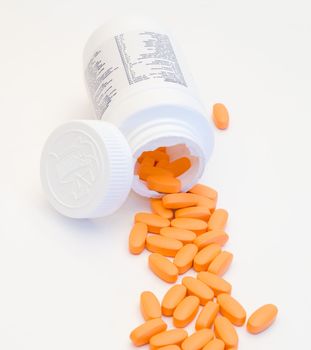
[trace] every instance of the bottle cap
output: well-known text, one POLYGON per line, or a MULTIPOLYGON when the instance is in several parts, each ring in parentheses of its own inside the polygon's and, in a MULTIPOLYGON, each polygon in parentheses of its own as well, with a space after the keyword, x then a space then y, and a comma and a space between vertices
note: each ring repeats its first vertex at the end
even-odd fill
POLYGON ((110 215, 120 208, 127 198, 131 188, 133 179, 133 156, 127 141, 119 129, 111 123, 93 120, 72 121, 62 125, 52 132, 44 147, 41 158, 41 181, 49 202, 59 213, 72 218, 92 218, 110 215))

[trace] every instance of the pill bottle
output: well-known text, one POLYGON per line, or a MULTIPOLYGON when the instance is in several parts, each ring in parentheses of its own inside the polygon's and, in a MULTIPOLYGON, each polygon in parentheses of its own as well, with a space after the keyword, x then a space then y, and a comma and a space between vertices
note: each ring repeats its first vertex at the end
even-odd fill
POLYGON ((110 20, 92 34, 86 44, 83 55, 83 62, 86 86, 98 120, 86 120, 69 122, 54 131, 45 145, 41 159, 41 176, 44 189, 52 205, 62 214, 72 217, 93 217, 109 215, 117 210, 126 199, 131 188, 137 193, 146 197, 159 197, 164 195, 148 189, 145 182, 141 180, 135 172, 135 165, 138 158, 143 152, 165 146, 171 161, 183 157, 188 157, 191 161, 191 168, 179 177, 183 191, 187 191, 200 179, 213 148, 214 139, 203 105, 200 101, 191 76, 176 41, 166 28, 152 19, 140 16, 129 15, 110 20))

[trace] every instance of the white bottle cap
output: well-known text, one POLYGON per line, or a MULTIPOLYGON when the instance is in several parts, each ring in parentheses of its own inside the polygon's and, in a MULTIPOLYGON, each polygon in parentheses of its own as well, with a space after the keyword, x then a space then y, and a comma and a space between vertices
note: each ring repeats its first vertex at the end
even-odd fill
POLYGON ((72 218, 91 218, 104 216, 114 213, 125 201, 131 189, 133 178, 133 160, 130 148, 124 136, 113 124, 102 121, 72 121, 57 128, 49 137, 45 145, 41 158, 41 181, 50 203, 59 213, 72 218))

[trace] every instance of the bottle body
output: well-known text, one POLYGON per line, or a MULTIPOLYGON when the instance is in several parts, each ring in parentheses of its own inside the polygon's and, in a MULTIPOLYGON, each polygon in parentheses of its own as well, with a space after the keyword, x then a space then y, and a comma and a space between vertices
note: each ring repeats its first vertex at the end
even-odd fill
MULTIPOLYGON (((147 19, 139 17, 126 17, 108 22, 91 36, 85 48, 84 55, 84 64, 86 84, 95 109, 97 118, 110 122, 119 127, 131 147, 134 163, 143 151, 150 150, 163 146, 167 147, 171 160, 184 156, 189 157, 192 165, 190 170, 181 176, 182 190, 187 190, 198 181, 202 174, 213 147, 213 134, 205 116, 204 108, 198 99, 193 82, 179 49, 166 30, 162 26, 147 19)), ((157 197, 158 193, 148 190, 145 185, 138 177, 134 175, 133 189, 141 195, 157 197)))

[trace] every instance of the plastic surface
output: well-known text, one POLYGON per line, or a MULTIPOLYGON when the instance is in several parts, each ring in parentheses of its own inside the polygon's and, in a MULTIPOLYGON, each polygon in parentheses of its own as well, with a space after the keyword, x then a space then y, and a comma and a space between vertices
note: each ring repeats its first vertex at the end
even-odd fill
POLYGON ((125 201, 130 191, 133 179, 133 162, 130 149, 122 133, 112 124, 99 121, 72 121, 57 128, 49 137, 44 147, 41 158, 41 181, 49 202, 61 214, 74 218, 91 218, 109 215, 115 212, 125 201))

